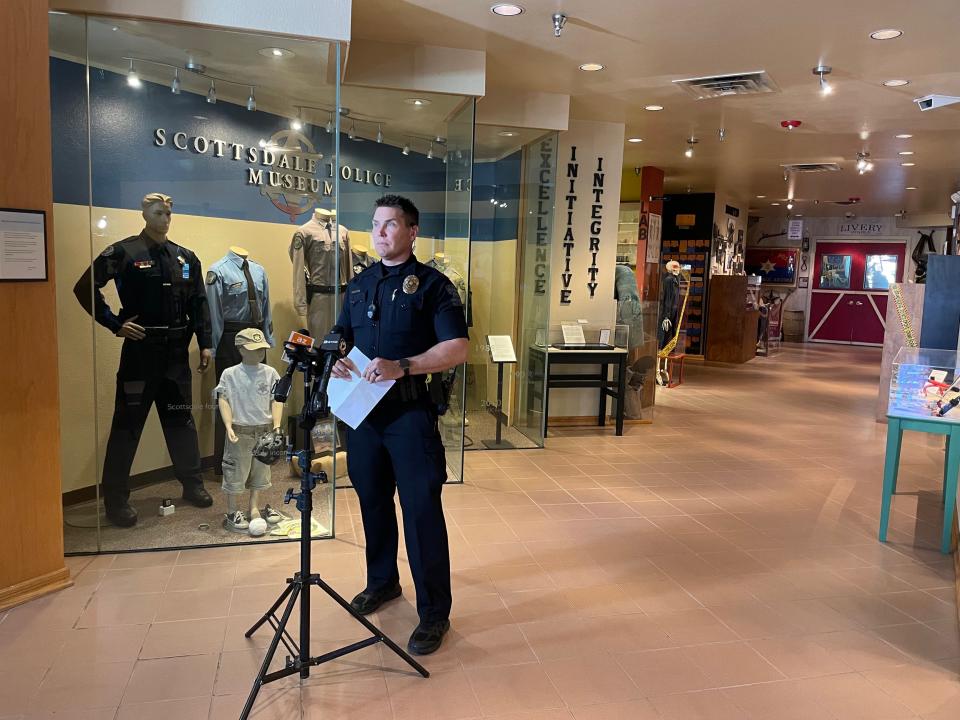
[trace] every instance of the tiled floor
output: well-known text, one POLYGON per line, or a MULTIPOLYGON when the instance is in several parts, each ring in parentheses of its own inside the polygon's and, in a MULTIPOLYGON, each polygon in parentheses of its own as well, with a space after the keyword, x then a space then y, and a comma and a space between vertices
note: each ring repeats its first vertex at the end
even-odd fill
MULTIPOLYGON (((855 720, 956 720, 960 715, 960 646, 951 562, 936 552, 941 448, 928 436, 910 436, 904 448, 902 478, 888 546, 875 542, 885 428, 872 420, 879 357, 876 351, 813 347, 737 368, 689 368, 685 385, 661 393, 655 426, 630 426, 622 439, 594 429, 562 431, 545 450, 467 454, 468 483, 445 491, 452 545, 455 595, 453 630, 441 651, 424 662, 434 673, 428 681, 413 675, 384 648, 373 647, 316 670, 301 688, 289 681, 266 687, 256 708, 258 718, 582 720, 855 720)), ((296 547, 260 547, 70 559, 76 587, 10 611, 0 623, 0 717, 94 720, 236 718, 269 634, 247 641, 242 633, 272 601, 295 564, 296 547)), ((363 585, 361 537, 354 499, 344 494, 338 505, 339 539, 314 543, 317 570, 347 597, 363 585)), ((359 626, 326 599, 316 596, 312 623, 316 654, 362 637, 359 626)), ((405 598, 383 610, 375 620, 403 643, 414 622, 411 582, 404 575, 405 598)))

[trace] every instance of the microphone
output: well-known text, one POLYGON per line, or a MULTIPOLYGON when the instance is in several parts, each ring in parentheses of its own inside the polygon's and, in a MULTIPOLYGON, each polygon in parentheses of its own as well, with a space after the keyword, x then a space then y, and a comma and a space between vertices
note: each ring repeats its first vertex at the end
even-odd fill
POLYGON ((284 344, 283 360, 288 363, 286 372, 275 384, 273 390, 273 397, 276 402, 286 403, 292 386, 293 377, 299 362, 305 360, 304 356, 313 351, 314 340, 305 328, 299 331, 291 331, 290 335, 284 344))

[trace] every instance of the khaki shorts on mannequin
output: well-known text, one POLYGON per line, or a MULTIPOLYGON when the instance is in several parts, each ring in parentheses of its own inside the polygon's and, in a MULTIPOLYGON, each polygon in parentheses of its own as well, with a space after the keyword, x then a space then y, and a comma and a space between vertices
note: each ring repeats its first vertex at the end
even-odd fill
POLYGON ((251 426, 234 425, 233 429, 239 440, 235 443, 226 440, 222 464, 223 471, 222 488, 226 494, 241 494, 248 490, 261 490, 271 487, 271 467, 254 459, 252 452, 258 438, 272 429, 267 425, 251 426))

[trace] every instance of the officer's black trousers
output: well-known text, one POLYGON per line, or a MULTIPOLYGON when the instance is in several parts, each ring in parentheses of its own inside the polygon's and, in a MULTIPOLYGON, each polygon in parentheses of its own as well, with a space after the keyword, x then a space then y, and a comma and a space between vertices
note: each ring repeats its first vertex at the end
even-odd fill
POLYGON ((359 498, 366 541, 367 589, 377 590, 393 584, 399 579, 397 562, 398 530, 394 501, 395 489, 399 492, 407 554, 416 590, 418 615, 422 621, 447 620, 451 606, 450 569, 448 539, 441 502, 441 491, 446 478, 446 465, 435 412, 426 401, 404 403, 385 400, 376 407, 358 429, 348 431, 348 461, 350 478, 359 498))
POLYGON ((159 418, 177 479, 185 486, 198 486, 202 484, 200 458, 197 433, 191 412, 192 399, 191 376, 186 345, 182 342, 174 343, 124 340, 118 372, 114 414, 104 462, 102 488, 105 506, 114 507, 127 503, 129 496, 128 479, 146 420, 152 405, 156 405, 159 418))
MULTIPOLYGON (((242 360, 239 350, 235 344, 237 330, 225 329, 222 334, 221 339, 216 349, 216 354, 214 359, 217 382, 219 382, 224 371, 228 368, 239 364, 242 360)), ((214 445, 214 471, 216 475, 222 475, 222 462, 225 440, 225 428, 218 407, 214 409, 215 420, 214 445)))

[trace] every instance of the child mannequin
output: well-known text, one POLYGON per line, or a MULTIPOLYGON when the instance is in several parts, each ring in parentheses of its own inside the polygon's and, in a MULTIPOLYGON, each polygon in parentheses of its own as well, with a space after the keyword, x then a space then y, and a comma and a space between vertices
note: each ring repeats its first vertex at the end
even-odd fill
MULTIPOLYGON (((226 495, 228 511, 223 522, 224 528, 236 532, 248 532, 250 520, 261 517, 258 500, 260 491, 271 487, 270 466, 253 459, 252 450, 258 438, 265 433, 279 428, 282 421, 283 404, 272 400, 272 389, 279 376, 275 369, 261 362, 266 348, 270 347, 261 329, 247 328, 237 333, 235 341, 242 359, 241 364, 225 369, 215 390, 226 434, 223 462, 223 490, 226 495), (239 508, 239 496, 249 489, 249 503, 246 509, 239 508)), ((268 506, 264 512, 267 523, 276 523, 285 517, 268 506)))

